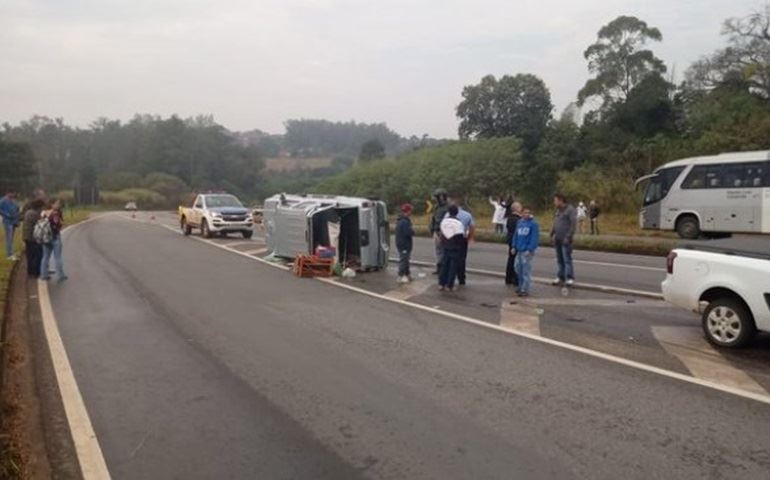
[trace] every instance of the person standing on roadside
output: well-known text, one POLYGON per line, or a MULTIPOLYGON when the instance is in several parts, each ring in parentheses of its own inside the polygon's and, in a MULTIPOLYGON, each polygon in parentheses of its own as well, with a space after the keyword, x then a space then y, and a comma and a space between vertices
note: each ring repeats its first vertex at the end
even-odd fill
POLYGON ((439 188, 433 191, 433 197, 436 204, 430 223, 429 228, 431 234, 434 240, 434 250, 436 265, 436 270, 433 272, 435 276, 440 274, 443 258, 443 243, 440 230, 440 224, 446 215, 448 206, 447 203, 447 192, 443 189, 439 188))
POLYGON ((472 214, 467 210, 461 207, 461 200, 456 197, 450 200, 450 205, 454 205, 458 208, 457 219, 464 225, 464 236, 462 240, 459 265, 457 269, 457 276, 458 284, 462 286, 466 285, 466 268, 469 244, 473 241, 475 234, 475 224, 472 214))
POLYGON ((591 235, 599 235, 599 221, 600 209, 595 200, 590 200, 589 206, 588 213, 591 225, 591 235))
POLYGON ((60 200, 53 200, 49 205, 49 209, 44 211, 42 217, 47 218, 50 224, 52 236, 51 243, 43 243, 43 252, 40 270, 40 279, 45 280, 49 280, 49 261, 52 254, 54 258, 56 274, 60 283, 68 278, 65 274, 63 267, 61 230, 63 226, 62 205, 60 200))
POLYGON ((502 197, 496 200, 490 196, 489 202, 493 207, 494 209, 492 217, 492 221, 494 228, 496 234, 501 235, 505 234, 506 214, 506 208, 505 201, 502 197))
POLYGON ((18 260, 14 253, 13 245, 14 235, 16 229, 20 221, 20 216, 19 207, 16 201, 16 191, 9 189, 6 193, 0 200, 0 217, 2 217, 2 222, 4 230, 5 240, 5 253, 7 258, 12 261, 18 260))
POLYGON ((578 233, 581 234, 585 233, 585 223, 587 218, 587 214, 588 210, 585 205, 583 201, 580 201, 577 207, 577 215, 578 229, 578 233))
POLYGON ((467 243, 465 236, 465 227, 458 217, 459 209, 457 205, 451 204, 448 208, 445 218, 441 221, 440 228, 441 235, 444 246, 444 259, 439 276, 439 290, 443 291, 447 290, 452 291, 454 286, 461 260, 463 245, 467 243))
POLYGON ((27 272, 30 277, 37 278, 40 276, 42 257, 42 245, 37 242, 34 237, 34 231, 35 225, 40 218, 44 204, 43 200, 39 199, 33 199, 25 205, 26 210, 23 217, 22 235, 25 246, 25 252, 27 264, 27 272))
POLYGON ((539 243, 539 226, 528 208, 523 208, 521 218, 517 223, 516 229, 510 244, 510 253, 515 257, 515 268, 518 279, 518 287, 516 293, 521 297, 525 297, 530 296, 532 263, 539 243))
POLYGON ((550 235, 552 241, 556 252, 557 263, 558 267, 557 272, 557 276, 552 283, 555 285, 560 285, 565 284, 569 286, 574 285, 574 271, 572 257, 574 235, 576 230, 577 218, 577 213, 575 208, 568 203, 565 196, 557 193, 553 198, 556 210, 554 216, 553 226, 550 235))
POLYGON ((400 209, 401 212, 396 223, 395 239, 396 245, 399 254, 398 283, 409 283, 411 280, 410 267, 410 258, 413 247, 413 242, 414 232, 411 220, 411 215, 414 207, 408 203, 404 203, 400 209))
POLYGON ((516 254, 516 250, 512 248, 513 242, 513 238, 516 232, 516 227, 518 222, 522 217, 522 205, 518 202, 513 202, 510 208, 506 221, 506 227, 507 237, 506 241, 508 253, 505 281, 506 285, 518 287, 519 281, 515 268, 516 254))

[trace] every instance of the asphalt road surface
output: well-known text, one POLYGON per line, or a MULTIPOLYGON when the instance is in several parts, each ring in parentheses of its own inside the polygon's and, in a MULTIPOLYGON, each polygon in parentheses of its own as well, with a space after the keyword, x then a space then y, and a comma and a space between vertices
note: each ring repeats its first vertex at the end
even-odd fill
MULTIPOLYGON (((51 302, 72 367, 112 477, 117 479, 192 478, 598 478, 708 478, 765 479, 770 468, 770 405, 532 340, 503 333, 312 280, 297 279, 286 272, 157 226, 110 214, 65 233, 65 256, 70 281, 50 285, 51 302)), ((655 260, 631 259, 655 267, 655 260)), ((612 273, 630 278, 640 272, 612 273)), ((584 264, 586 272, 601 265, 584 264)), ((372 276, 372 289, 380 288, 372 276)))

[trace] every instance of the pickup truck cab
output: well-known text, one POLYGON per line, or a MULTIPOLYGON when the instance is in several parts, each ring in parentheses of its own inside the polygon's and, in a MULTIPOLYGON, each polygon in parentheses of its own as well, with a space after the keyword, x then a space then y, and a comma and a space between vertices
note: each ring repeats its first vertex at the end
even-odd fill
POLYGON ((217 193, 215 194, 201 194, 197 195, 191 207, 179 206, 180 227, 185 235, 189 235, 194 228, 200 229, 202 236, 209 238, 215 233, 225 235, 229 233, 241 233, 246 240, 253 236, 253 222, 251 214, 234 195, 217 193))
POLYGON ((724 249, 687 247, 671 250, 667 262, 667 276, 662 285, 663 298, 668 302, 700 313, 702 326, 706 339, 718 347, 741 347, 747 345, 757 331, 770 332, 770 255, 724 249))

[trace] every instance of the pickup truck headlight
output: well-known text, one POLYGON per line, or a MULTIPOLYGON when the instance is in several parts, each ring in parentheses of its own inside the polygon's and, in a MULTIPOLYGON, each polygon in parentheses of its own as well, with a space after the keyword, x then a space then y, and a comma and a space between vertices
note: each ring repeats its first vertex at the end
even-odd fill
POLYGON ((212 217, 214 217, 218 218, 222 216, 222 214, 218 212, 213 212, 211 213, 212 217))

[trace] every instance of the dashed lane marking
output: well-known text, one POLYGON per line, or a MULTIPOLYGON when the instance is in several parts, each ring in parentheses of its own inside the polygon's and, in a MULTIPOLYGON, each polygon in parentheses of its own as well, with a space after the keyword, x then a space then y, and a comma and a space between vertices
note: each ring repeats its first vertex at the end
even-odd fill
POLYGON ((410 298, 424 294, 433 284, 427 281, 414 281, 407 284, 401 284, 396 288, 385 293, 384 296, 395 299, 406 300, 410 299, 410 298))
POLYGON ((525 302, 521 302, 510 300, 505 300, 502 304, 500 310, 500 327, 509 330, 526 333, 535 336, 541 337, 539 308, 535 305, 525 302))
POLYGON ((739 389, 765 395, 769 394, 766 390, 742 370, 735 367, 705 340, 697 327, 652 326, 652 331, 654 336, 667 352, 680 360, 694 377, 739 389))
MULTIPOLYGON (((484 328, 528 339, 595 358, 687 383, 707 388, 770 405, 770 396, 767 392, 737 387, 733 384, 723 384, 716 381, 691 376, 672 371, 583 347, 519 330, 514 330, 463 315, 380 294, 335 279, 325 278, 315 278, 316 281, 371 297, 442 316, 484 328)), ((189 237, 200 241, 221 249, 285 271, 290 270, 288 266, 271 262, 259 257, 251 256, 228 248, 206 239, 195 237, 189 237)), ((159 225, 180 235, 177 229, 164 225, 159 225)))

